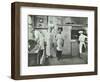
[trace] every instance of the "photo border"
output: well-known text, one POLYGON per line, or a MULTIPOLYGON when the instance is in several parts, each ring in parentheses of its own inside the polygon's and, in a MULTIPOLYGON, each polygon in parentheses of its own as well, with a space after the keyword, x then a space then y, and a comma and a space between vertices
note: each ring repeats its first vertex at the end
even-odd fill
POLYGON ((11 4, 11 78, 16 80, 27 79, 32 79, 43 78, 47 78, 62 77, 77 76, 92 75, 97 75, 97 50, 98 52, 97 47, 98 40, 97 31, 98 33, 97 24, 97 7, 85 6, 68 5, 52 4, 35 3, 22 2, 15 2, 11 4), (94 21, 94 47, 95 45, 94 50, 94 66, 95 64, 94 68, 94 72, 81 72, 71 73, 67 73, 51 74, 35 75, 26 75, 24 76, 20 75, 20 33, 21 35, 20 30, 20 8, 23 7, 35 7, 42 8, 40 7, 45 8, 50 8, 65 9, 70 9, 85 10, 93 10, 94 12, 94 18, 95 16, 94 21))

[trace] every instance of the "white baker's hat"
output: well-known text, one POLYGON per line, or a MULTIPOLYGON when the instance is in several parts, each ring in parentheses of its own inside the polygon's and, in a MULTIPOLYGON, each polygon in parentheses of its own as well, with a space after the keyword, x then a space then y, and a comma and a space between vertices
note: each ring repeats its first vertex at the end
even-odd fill
POLYGON ((80 34, 84 33, 82 32, 84 31, 79 31, 80 34))

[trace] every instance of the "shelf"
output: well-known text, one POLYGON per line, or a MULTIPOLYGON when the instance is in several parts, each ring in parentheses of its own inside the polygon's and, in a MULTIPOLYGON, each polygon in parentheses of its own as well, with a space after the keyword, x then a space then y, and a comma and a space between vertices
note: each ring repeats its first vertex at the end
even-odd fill
POLYGON ((49 28, 33 28, 36 30, 42 29, 43 30, 47 30, 49 28))
POLYGON ((77 24, 66 24, 62 25, 58 24, 58 26, 73 26, 82 27, 87 26, 89 25, 77 24))

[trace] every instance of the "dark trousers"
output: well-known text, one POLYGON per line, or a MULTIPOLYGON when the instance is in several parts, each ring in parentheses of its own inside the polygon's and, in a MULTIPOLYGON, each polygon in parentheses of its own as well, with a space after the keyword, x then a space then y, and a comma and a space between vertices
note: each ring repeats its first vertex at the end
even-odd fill
POLYGON ((43 50, 39 50, 38 56, 39 58, 39 62, 38 62, 40 65, 40 60, 43 54, 43 50))
POLYGON ((58 60, 60 60, 62 55, 62 51, 56 50, 56 56, 58 60))

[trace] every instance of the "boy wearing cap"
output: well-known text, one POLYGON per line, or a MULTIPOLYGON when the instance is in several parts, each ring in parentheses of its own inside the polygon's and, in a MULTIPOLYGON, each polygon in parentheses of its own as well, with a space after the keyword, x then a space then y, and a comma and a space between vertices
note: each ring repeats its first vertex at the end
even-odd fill
POLYGON ((80 41, 79 48, 81 54, 82 52, 82 47, 84 46, 86 48, 85 40, 87 37, 87 36, 83 34, 83 31, 79 31, 80 34, 79 39, 79 43, 80 41))

